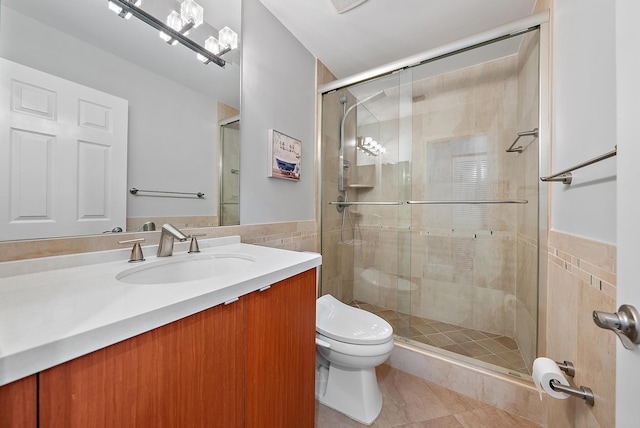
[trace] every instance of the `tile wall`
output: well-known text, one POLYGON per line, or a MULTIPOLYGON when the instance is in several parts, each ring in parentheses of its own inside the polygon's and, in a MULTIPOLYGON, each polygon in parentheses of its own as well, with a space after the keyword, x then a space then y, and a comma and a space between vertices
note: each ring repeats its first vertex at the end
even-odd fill
MULTIPOLYGON (((159 242, 160 232, 148 232, 125 233, 79 237, 0 242, 0 262, 78 253, 100 251, 122 248, 117 241, 145 237, 145 242, 141 245, 155 245, 159 242)), ((240 234, 242 242, 259 245, 298 251, 319 251, 317 225, 316 220, 308 221, 219 227, 184 229, 183 233, 205 233, 200 239, 214 238, 240 234)))
POLYGON ((578 428, 582 427, 603 428, 614 428, 615 423, 616 336, 612 332, 597 328, 592 319, 592 310, 616 312, 616 246, 555 231, 549 231, 547 323, 548 327, 547 342, 547 356, 557 361, 572 361, 576 368, 576 375, 572 382, 576 386, 584 385, 592 389, 595 395, 596 406, 590 407, 577 399, 559 400, 545 398, 549 428, 578 428))
MULTIPOLYGON (((347 226, 343 235, 341 230, 342 214, 333 207, 328 205, 328 201, 335 201, 339 194, 338 189, 339 157, 339 135, 340 123, 343 113, 343 106, 338 99, 343 95, 348 97, 348 106, 355 101, 346 91, 338 91, 325 97, 322 104, 322 136, 323 140, 320 146, 321 153, 320 157, 322 170, 321 178, 322 230, 322 237, 321 241, 323 258, 322 275, 322 294, 330 294, 342 301, 349 302, 353 299, 353 268, 354 246, 342 244, 342 236, 346 242, 351 239, 351 229, 347 226)), ((336 79, 325 66, 318 61, 318 84, 324 84, 336 79)), ((355 115, 351 115, 346 128, 348 132, 344 139, 354 141, 355 115)), ((346 218, 347 225, 350 219, 346 218)))

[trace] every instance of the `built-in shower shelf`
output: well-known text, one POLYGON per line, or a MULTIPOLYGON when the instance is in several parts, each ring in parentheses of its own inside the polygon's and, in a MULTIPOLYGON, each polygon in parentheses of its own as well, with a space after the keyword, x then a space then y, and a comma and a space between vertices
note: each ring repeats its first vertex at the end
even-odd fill
POLYGON ((357 189, 373 189, 374 187, 374 185, 368 184, 352 184, 348 185, 348 188, 357 189))

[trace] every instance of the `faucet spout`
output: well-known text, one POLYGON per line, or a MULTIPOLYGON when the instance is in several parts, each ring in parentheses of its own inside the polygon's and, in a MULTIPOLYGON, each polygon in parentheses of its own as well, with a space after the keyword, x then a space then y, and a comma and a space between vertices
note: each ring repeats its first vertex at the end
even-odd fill
POLYGON ((181 242, 185 241, 189 238, 184 234, 176 227, 166 222, 162 227, 160 240, 157 253, 157 257, 167 257, 172 255, 173 251, 174 239, 176 239, 181 242))

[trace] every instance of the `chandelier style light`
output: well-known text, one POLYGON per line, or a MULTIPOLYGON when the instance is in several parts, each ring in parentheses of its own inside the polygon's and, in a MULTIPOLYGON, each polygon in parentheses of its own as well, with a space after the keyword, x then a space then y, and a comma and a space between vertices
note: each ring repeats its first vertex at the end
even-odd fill
POLYGON ((108 0, 108 8, 124 19, 129 19, 134 16, 147 24, 160 31, 160 38, 171 45, 179 43, 196 52, 197 59, 206 64, 213 62, 224 68, 226 61, 220 56, 238 47, 238 34, 226 26, 218 32, 218 38, 211 36, 205 40, 204 47, 187 37, 190 29, 196 28, 203 23, 204 10, 195 0, 183 0, 180 6, 180 12, 172 11, 167 17, 166 22, 161 21, 141 8, 143 0, 108 0))

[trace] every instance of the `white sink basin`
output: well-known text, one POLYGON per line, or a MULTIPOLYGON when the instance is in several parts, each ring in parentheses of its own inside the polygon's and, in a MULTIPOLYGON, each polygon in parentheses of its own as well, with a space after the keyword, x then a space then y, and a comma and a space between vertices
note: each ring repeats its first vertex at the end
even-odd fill
POLYGON ((255 259, 249 255, 237 254, 217 254, 213 255, 190 256, 177 258, 170 257, 165 260, 160 260, 125 270, 116 275, 117 280, 131 284, 166 284, 193 281, 218 277, 245 269, 254 263, 255 259))

